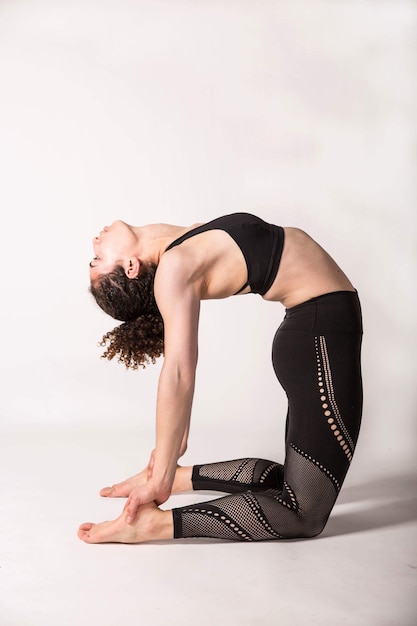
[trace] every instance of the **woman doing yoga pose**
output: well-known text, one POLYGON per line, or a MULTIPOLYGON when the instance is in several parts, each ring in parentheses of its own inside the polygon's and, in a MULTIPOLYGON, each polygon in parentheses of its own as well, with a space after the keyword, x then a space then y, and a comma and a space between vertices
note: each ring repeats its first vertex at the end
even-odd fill
POLYGON ((100 307, 114 318, 125 322, 103 337, 106 358, 116 357, 128 367, 138 368, 164 354, 157 395, 155 447, 147 467, 137 475, 100 492, 102 496, 128 498, 122 513, 115 521, 80 525, 79 537, 89 543, 112 542, 132 543, 173 538, 206 537, 246 541, 312 537, 323 531, 351 462, 359 432, 362 408, 362 389, 360 355, 363 328, 357 291, 332 258, 301 229, 277 227, 247 213, 237 213, 189 227, 160 224, 135 227, 118 220, 93 239, 94 257, 90 264, 91 291, 100 307), (265 300, 281 302, 287 310, 273 341, 272 357, 274 370, 288 398, 284 464, 263 459, 251 458, 180 468, 177 461, 186 450, 195 380, 200 301, 258 292, 265 300), (166 510, 158 508, 172 493, 194 489, 217 490, 229 494, 207 502, 166 510))

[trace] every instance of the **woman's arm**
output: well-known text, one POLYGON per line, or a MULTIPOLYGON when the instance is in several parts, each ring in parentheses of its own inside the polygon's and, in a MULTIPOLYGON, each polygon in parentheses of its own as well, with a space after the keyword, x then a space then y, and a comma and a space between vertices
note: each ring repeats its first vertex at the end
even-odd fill
POLYGON ((180 458, 184 455, 187 450, 188 444, 188 439, 190 427, 190 420, 186 426, 186 430, 184 434, 180 449, 179 458, 180 458))
POLYGON ((159 505, 167 500, 171 492, 178 460, 186 443, 193 399, 198 351, 198 327, 200 304, 199 287, 190 274, 180 255, 169 255, 169 262, 162 258, 155 278, 155 295, 164 323, 165 356, 158 386, 156 413, 156 441, 152 473, 148 483, 132 490, 126 505, 128 523, 132 522, 140 505, 155 500, 159 505))

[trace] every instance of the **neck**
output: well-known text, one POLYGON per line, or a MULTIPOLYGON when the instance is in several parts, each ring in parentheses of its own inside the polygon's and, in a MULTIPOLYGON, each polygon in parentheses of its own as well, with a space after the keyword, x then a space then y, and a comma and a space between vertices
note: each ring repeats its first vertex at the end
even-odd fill
POLYGON ((146 261, 158 264, 163 253, 171 242, 185 232, 188 228, 166 224, 151 224, 144 226, 131 226, 132 231, 136 236, 137 245, 136 250, 136 255, 146 261))

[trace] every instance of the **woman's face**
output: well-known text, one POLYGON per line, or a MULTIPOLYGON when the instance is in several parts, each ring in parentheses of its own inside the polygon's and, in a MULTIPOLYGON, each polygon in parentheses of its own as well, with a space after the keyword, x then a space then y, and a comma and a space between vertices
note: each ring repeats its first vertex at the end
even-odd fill
POLYGON ((123 265, 123 262, 132 254, 136 240, 135 236, 130 226, 121 220, 117 220, 109 226, 105 226, 100 232, 92 241, 94 254, 94 258, 90 263, 90 279, 94 280, 98 275, 105 274, 113 270, 116 264, 123 265))

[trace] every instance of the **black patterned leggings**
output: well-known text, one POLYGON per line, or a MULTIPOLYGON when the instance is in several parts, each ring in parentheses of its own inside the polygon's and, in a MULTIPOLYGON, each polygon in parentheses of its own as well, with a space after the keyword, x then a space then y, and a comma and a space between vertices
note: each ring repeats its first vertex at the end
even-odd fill
POLYGON ((268 460, 247 458, 224 462, 193 466, 192 483, 195 490, 217 490, 231 494, 212 501, 173 509, 174 538, 205 537, 249 541, 310 537, 317 535, 323 530, 337 497, 351 462, 359 432, 362 409, 362 384, 360 358, 362 331, 360 303, 356 292, 342 291, 320 296, 287 310, 285 317, 274 338, 272 355, 275 372, 288 397, 288 409, 285 438, 286 454, 284 465, 268 460))

